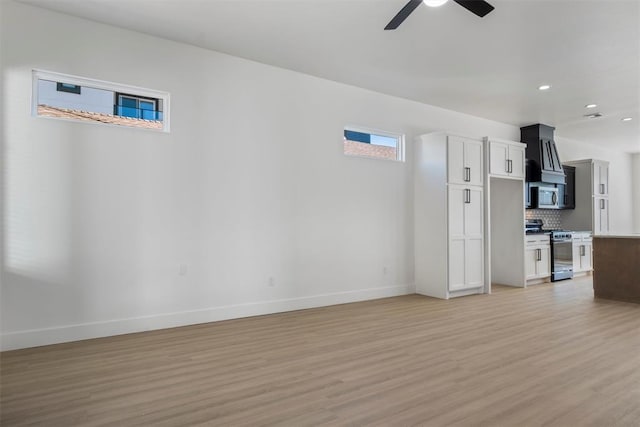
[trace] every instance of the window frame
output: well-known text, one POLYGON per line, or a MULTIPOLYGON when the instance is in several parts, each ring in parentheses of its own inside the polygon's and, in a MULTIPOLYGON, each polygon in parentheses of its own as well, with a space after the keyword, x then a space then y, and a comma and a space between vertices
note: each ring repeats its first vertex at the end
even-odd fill
POLYGON ((135 97, 159 100, 162 104, 163 112, 162 129, 151 129, 133 126, 126 126, 115 124, 94 122, 98 124, 129 129, 141 129, 149 131, 170 133, 170 94, 167 92, 155 90, 134 86, 89 78, 37 69, 32 69, 32 88, 31 113, 33 117, 78 122, 78 120, 45 116, 38 115, 38 80, 44 80, 53 81, 57 83, 61 83, 110 91, 117 93, 129 94, 135 97))
MULTIPOLYGON (((390 161, 403 163, 406 161, 405 156, 405 134, 392 132, 384 130, 356 125, 345 125, 342 130, 343 142, 343 155, 350 157, 354 157, 390 161), (349 131, 381 136, 396 139, 396 159, 391 159, 380 157, 344 153, 344 139, 345 141, 344 132, 349 131)), ((382 146, 377 144, 370 144, 373 145, 382 146)))

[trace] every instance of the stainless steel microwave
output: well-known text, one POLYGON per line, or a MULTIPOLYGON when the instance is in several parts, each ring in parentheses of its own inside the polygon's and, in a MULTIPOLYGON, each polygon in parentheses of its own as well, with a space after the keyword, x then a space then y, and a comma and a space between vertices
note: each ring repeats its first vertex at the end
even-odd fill
POLYGON ((532 186, 534 187, 530 187, 531 195, 532 207, 540 209, 559 209, 558 188, 553 187, 532 186))

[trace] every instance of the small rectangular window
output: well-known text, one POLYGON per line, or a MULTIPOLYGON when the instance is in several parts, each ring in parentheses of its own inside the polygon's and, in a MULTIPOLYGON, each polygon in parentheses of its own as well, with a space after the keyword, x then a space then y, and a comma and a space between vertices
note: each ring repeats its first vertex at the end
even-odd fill
POLYGON ((348 155, 400 161, 404 161, 404 136, 387 132, 351 127, 344 127, 344 154, 348 155))
POLYGON ((57 91, 77 94, 81 94, 81 87, 82 86, 65 83, 57 82, 57 91))
POLYGON ((115 125, 165 131, 169 131, 168 109, 169 105, 169 93, 74 76, 38 70, 33 70, 33 87, 32 114, 36 116, 115 125))

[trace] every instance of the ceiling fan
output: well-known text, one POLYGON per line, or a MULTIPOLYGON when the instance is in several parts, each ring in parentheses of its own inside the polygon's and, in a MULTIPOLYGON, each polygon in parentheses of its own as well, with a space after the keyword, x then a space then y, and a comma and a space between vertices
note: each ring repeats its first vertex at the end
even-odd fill
MULTIPOLYGON (((384 29, 387 30, 394 30, 419 6, 423 1, 427 6, 436 7, 446 3, 447 0, 410 0, 400 11, 387 25, 384 29)), ((481 0, 453 0, 458 4, 480 17, 483 17, 492 11, 494 7, 485 1, 481 0)))

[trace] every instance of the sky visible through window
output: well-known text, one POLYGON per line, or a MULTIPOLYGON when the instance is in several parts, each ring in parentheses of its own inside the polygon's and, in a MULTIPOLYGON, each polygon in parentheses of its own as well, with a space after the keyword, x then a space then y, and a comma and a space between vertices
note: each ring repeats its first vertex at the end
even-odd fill
POLYGON ((369 132, 353 131, 355 130, 345 129, 344 132, 345 139, 350 141, 370 144, 374 145, 390 147, 394 148, 397 147, 398 141, 398 137, 380 135, 369 132))
POLYGON ((371 134, 371 144, 378 145, 386 146, 395 148, 397 145, 397 138, 377 135, 373 134, 371 134))

